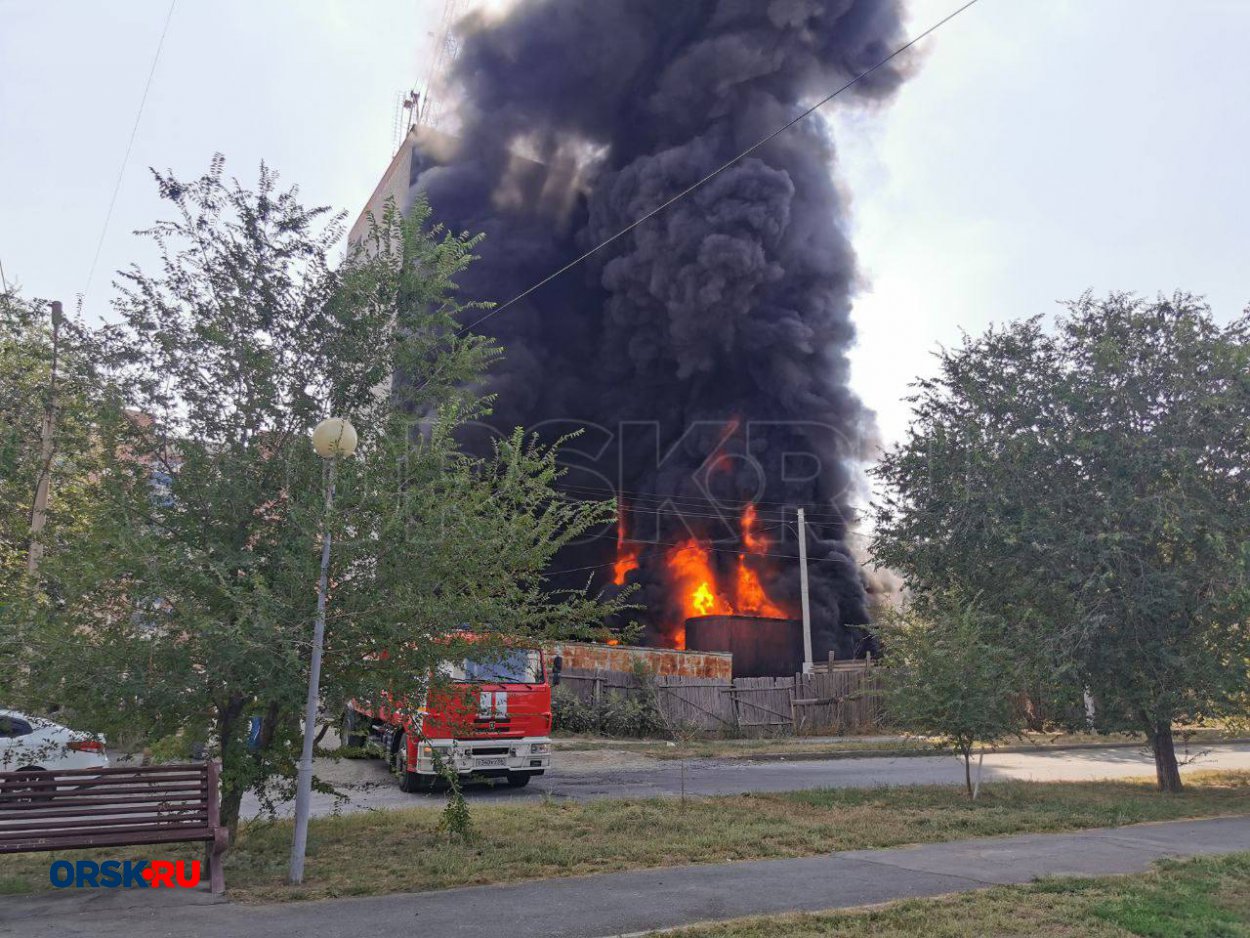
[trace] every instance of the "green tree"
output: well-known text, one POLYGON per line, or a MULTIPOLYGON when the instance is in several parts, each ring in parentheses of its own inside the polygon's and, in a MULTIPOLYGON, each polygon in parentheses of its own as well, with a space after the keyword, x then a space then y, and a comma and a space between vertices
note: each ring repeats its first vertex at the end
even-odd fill
POLYGON ((0 585, 7 592, 17 588, 25 571, 30 543, 31 515, 37 481, 42 468, 40 464, 40 428, 47 396, 51 357, 51 340, 46 313, 41 319, 38 304, 28 303, 15 293, 6 293, 0 296, 0 585))
POLYGON ((1225 715, 1235 708, 1247 682, 1250 540, 1250 348, 1247 315, 1220 327, 1202 302, 1184 293, 1150 302, 1118 293, 1098 301, 1088 294, 1070 305, 1051 333, 1035 318, 997 328, 940 355, 940 375, 919 384, 907 441, 883 459, 877 471, 888 493, 877 505, 876 560, 902 572, 923 607, 939 606, 947 592, 979 596, 986 611, 1003 623, 1001 640, 1016 651, 1029 680, 1043 684, 1072 718, 1084 688, 1094 694, 1097 729, 1141 731, 1152 744, 1159 788, 1174 792, 1182 787, 1171 734, 1175 722, 1225 715))
POLYGON ((997 642, 1000 633, 973 604, 947 598, 936 618, 927 620, 909 611, 896 615, 879 628, 885 653, 885 697, 886 716, 894 724, 934 738, 943 746, 953 749, 963 760, 967 793, 974 800, 979 791, 979 779, 974 787, 971 766, 973 751, 999 742, 1022 731, 1022 715, 1012 692, 1019 678, 1013 652, 997 642))
POLYGON ((46 526, 39 540, 44 544, 82 525, 87 507, 84 484, 91 466, 90 427, 92 419, 90 375, 76 335, 63 327, 57 344, 57 381, 52 380, 54 349, 49 303, 24 299, 16 289, 0 294, 0 625, 11 644, 0 648, 0 656, 16 653, 22 640, 21 617, 28 615, 22 600, 40 595, 32 589, 37 581, 27 575, 33 511, 37 487, 43 475, 50 479, 46 526), (42 447, 42 424, 49 407, 52 415, 51 458, 45 460, 42 447))
POLYGON ((456 449, 455 429, 489 407, 472 389, 499 349, 482 337, 461 333, 455 277, 471 262, 475 239, 431 227, 428 206, 417 204, 405 219, 391 205, 339 267, 327 260, 342 232, 337 218, 304 206, 263 167, 256 192, 224 179, 220 156, 205 176, 189 182, 158 174, 159 189, 175 214, 150 230, 163 258, 159 272, 126 271, 115 306, 120 322, 97 335, 92 353, 112 384, 97 434, 92 525, 46 557, 46 573, 63 599, 40 619, 42 648, 61 652, 31 656, 25 681, 31 693, 52 688, 104 727, 149 739, 208 740, 223 760, 223 817, 234 825, 246 789, 266 797, 289 791, 298 753, 323 522, 334 534, 322 695, 328 704, 397 687, 418 699, 434 661, 447 654, 489 655, 506 637, 590 628, 608 611, 589 595, 551 594, 542 573, 559 547, 612 517, 612 506, 556 498, 557 454, 516 434, 499 442, 490 458, 473 458, 456 449), (310 449, 309 430, 325 415, 350 417, 361 437, 358 454, 335 465, 336 509, 326 522, 323 505, 324 464, 310 449), (251 716, 264 717, 259 743, 247 746, 251 716), (456 636, 467 624, 487 637, 469 645, 456 636))

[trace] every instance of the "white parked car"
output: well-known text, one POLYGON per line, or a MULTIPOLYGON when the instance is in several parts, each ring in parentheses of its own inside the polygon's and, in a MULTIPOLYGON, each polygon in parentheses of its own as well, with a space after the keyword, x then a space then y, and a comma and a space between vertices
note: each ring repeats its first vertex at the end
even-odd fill
POLYGON ((104 736, 71 729, 44 718, 29 715, 16 711, 0 709, 0 772, 40 769, 53 770, 105 768, 109 765, 104 736))

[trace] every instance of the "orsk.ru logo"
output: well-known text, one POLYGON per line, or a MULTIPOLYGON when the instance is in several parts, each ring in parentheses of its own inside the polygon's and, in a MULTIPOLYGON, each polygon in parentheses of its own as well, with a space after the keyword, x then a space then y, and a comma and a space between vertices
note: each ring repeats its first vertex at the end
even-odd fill
POLYGON ((201 861, 129 860, 108 860, 101 862, 82 860, 74 862, 62 860, 51 863, 49 873, 51 884, 57 888, 195 888, 201 880, 201 861))

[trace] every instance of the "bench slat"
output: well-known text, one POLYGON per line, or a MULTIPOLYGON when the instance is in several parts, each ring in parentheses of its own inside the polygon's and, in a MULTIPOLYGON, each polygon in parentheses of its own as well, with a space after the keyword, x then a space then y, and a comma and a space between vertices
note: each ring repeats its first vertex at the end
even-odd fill
POLYGON ((203 802, 170 803, 167 807, 150 803, 128 806, 120 805, 111 801, 100 801, 101 807, 75 807, 46 802, 29 806, 29 809, 21 812, 4 812, 0 819, 0 827, 10 819, 17 821, 24 821, 39 818, 57 818, 147 814, 153 816, 164 813, 195 811, 205 812, 208 808, 203 802))
POLYGON ((12 804, 24 803, 33 798, 52 800, 63 798, 94 797, 125 797, 131 795, 164 795, 177 800, 204 800, 209 792, 202 786, 169 787, 151 786, 130 786, 111 788, 81 788, 64 786, 57 788, 33 788, 0 794, 0 811, 12 804))
POLYGON ((61 777, 82 777, 89 778, 98 776, 122 774, 140 774, 146 776, 157 776, 168 773, 193 773, 202 776, 206 773, 206 764, 194 763, 171 763, 140 766, 136 765, 78 769, 42 770, 31 772, 0 772, 0 779, 18 777, 55 775, 61 777))
POLYGON ((205 775, 201 772, 196 773, 188 772, 162 774, 152 778, 143 773, 135 772, 128 775, 119 774, 115 775, 101 776, 97 778, 75 778, 61 781, 65 783, 81 787, 89 787, 97 785, 134 784, 140 783, 161 786, 174 785, 190 782, 203 785, 205 781, 205 775))
POLYGON ((34 795, 49 797, 60 795, 73 796, 92 796, 167 793, 180 796, 193 796, 204 795, 208 789, 203 784, 187 783, 173 785, 143 784, 123 784, 106 786, 54 785, 39 787, 31 786, 25 789, 16 789, 0 794, 0 805, 34 795))
POLYGON ((128 805, 139 804, 200 805, 204 804, 204 799, 172 799, 162 795, 129 795, 111 798, 57 798, 53 800, 42 796, 30 801, 0 804, 0 817, 9 812, 21 812, 44 809, 54 806, 77 806, 128 805))
POLYGON ((6 821, 0 821, 0 839, 5 838, 10 833, 30 830, 48 832, 86 828, 100 829, 106 826, 156 824, 164 824, 168 826, 191 823, 206 827, 208 819, 206 810, 190 813, 163 815, 146 814, 134 817, 113 817, 106 819, 86 819, 76 818, 54 819, 39 819, 33 823, 12 824, 6 821))
POLYGON ((209 800, 201 797, 186 798, 165 796, 160 794, 142 795, 137 794, 112 797, 92 798, 33 796, 28 800, 6 804, 0 803, 0 818, 10 814, 15 815, 37 810, 68 810, 79 807, 149 805, 153 811, 162 804, 172 809, 181 809, 193 807, 204 808, 209 800))
POLYGON ((59 788, 129 788, 139 784, 149 788, 204 788, 204 777, 200 775, 167 775, 163 778, 147 780, 142 777, 126 777, 119 775, 109 778, 77 778, 65 779, 50 775, 46 778, 10 779, 0 783, 0 794, 59 788))
POLYGON ((107 833, 84 832, 72 838, 43 837, 33 836, 23 841, 0 842, 0 854, 27 852, 41 852, 71 849, 88 849, 107 846, 135 846, 164 843, 213 841, 214 835, 210 829, 202 828, 192 831, 130 831, 122 833, 111 832, 107 833))
POLYGON ((7 832, 0 832, 0 843, 37 839, 58 838, 63 840, 104 834, 161 831, 185 833, 204 832, 210 830, 206 820, 199 820, 187 823, 153 823, 149 821, 131 825, 109 822, 94 825, 90 828, 50 829, 36 828, 32 830, 7 832))

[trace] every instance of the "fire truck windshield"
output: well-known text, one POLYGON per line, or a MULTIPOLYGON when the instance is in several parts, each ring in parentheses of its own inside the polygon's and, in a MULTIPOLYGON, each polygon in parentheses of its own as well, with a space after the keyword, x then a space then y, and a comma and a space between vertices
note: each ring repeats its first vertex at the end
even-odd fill
POLYGON ((529 649, 507 649, 497 656, 481 660, 464 660, 456 662, 445 662, 440 667, 444 674, 456 683, 488 683, 539 684, 544 682, 544 678, 541 655, 538 651, 529 649))

